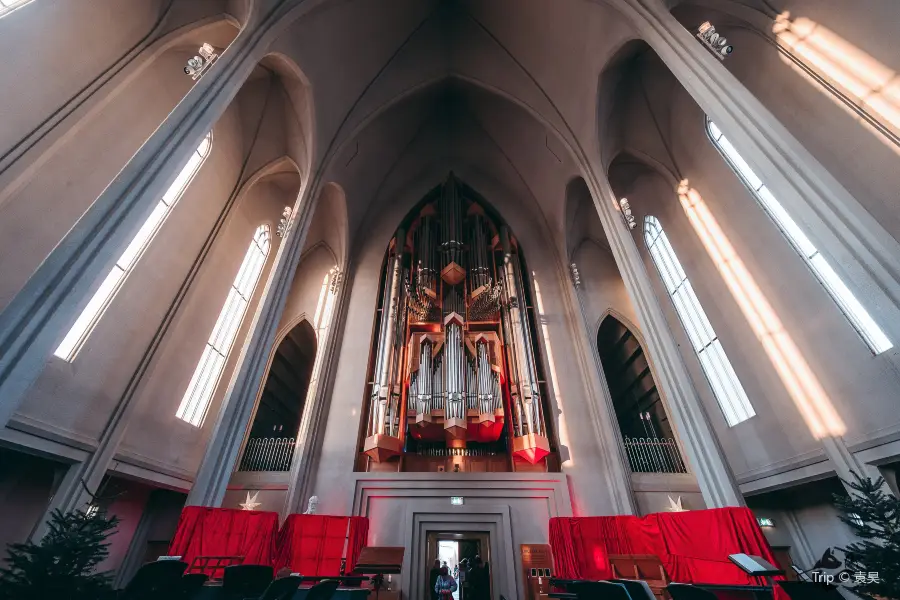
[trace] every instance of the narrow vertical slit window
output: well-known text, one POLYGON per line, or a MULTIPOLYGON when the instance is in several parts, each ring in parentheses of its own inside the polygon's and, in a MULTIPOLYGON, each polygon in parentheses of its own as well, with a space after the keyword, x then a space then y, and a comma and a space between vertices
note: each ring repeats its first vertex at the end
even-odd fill
POLYGON ((258 227, 231 288, 187 389, 176 413, 177 417, 197 427, 201 426, 216 388, 223 373, 226 361, 257 285, 270 249, 270 235, 269 226, 264 224, 258 227))
POLYGON ((0 0, 0 17, 4 16, 8 13, 26 4, 32 0, 0 0))
POLYGON ((68 361, 73 361, 128 276, 202 165, 209 153, 211 146, 211 134, 207 134, 203 140, 132 240, 74 323, 54 353, 58 357, 68 361))
POLYGON ((644 238, 652 259, 674 305, 677 314, 685 329, 728 425, 733 426, 752 417, 756 414, 725 352, 670 243, 657 218, 649 216, 644 219, 644 238))
POLYGON ((780 229, 874 354, 879 354, 893 347, 892 343, 865 308, 801 229, 766 186, 756 175, 717 126, 707 117, 706 122, 708 135, 715 146, 732 169, 753 195, 764 210, 780 229))

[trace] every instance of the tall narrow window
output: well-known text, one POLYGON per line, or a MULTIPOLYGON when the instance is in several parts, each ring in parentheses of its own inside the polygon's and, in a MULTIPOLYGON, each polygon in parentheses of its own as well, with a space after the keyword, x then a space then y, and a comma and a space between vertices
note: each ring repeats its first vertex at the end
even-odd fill
POLYGON ((729 426, 733 426, 754 416, 755 412, 738 378, 669 241, 658 220, 649 215, 644 222, 644 238, 651 256, 689 338, 729 426))
POLYGON ((783 233, 873 352, 878 354, 892 348, 893 344, 860 302, 761 180, 755 174, 715 124, 707 117, 707 131, 713 143, 762 207, 783 233))
POLYGON ((214 392, 224 369, 227 358, 234 342, 263 269, 270 247, 270 233, 268 225, 261 225, 257 229, 228 295, 176 414, 177 417, 198 427, 202 424, 214 392))
POLYGON ((54 353, 58 357, 72 362, 128 276, 197 172, 208 155, 211 145, 211 133, 207 135, 174 181, 108 274, 54 353))
POLYGON ((4 16, 5 14, 14 10, 25 4, 31 0, 0 0, 0 17, 4 16))

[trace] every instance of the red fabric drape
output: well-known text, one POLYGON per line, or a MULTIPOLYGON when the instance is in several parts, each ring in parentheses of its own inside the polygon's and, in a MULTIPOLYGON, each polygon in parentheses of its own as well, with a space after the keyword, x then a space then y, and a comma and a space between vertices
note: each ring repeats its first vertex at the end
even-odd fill
POLYGON ((750 578, 728 560, 728 555, 740 552, 760 556, 775 565, 774 555, 751 510, 744 508, 719 509, 653 514, 643 517, 624 516, 618 517, 556 518, 550 521, 550 538, 556 575, 560 578, 598 580, 612 577, 609 554, 651 554, 659 557, 671 581, 685 583, 760 584, 750 578))
POLYGON ((349 528, 349 536, 347 548, 347 561, 345 571, 346 574, 351 574, 358 560, 362 548, 366 546, 369 526, 369 522, 367 517, 350 517, 349 528))
POLYGON ((573 519, 559 518, 551 518, 549 525, 549 535, 553 558, 555 577, 562 579, 578 579, 578 574, 576 541, 574 538, 570 524, 573 519))
POLYGON ((777 563, 769 545, 750 510, 742 508, 690 511, 679 513, 662 513, 655 515, 660 533, 668 548, 668 555, 662 559, 667 572, 673 581, 688 582, 759 585, 759 581, 748 576, 728 559, 728 555, 740 552, 761 557, 773 564, 777 563))
POLYGON ((279 552, 277 563, 279 567, 284 566, 305 576, 339 576, 348 529, 349 518, 337 516, 290 514, 282 527, 278 540, 279 552))
POLYGON ((243 563, 250 564, 274 565, 276 553, 275 543, 278 529, 278 513, 268 512, 190 506, 184 508, 174 537, 167 554, 183 556, 182 560, 190 564, 196 556, 244 556, 243 563))
POLYGON ((368 529, 368 518, 319 515, 290 515, 279 530, 277 513, 191 506, 184 508, 175 534, 168 550, 169 555, 180 555, 189 565, 196 556, 244 556, 244 564, 262 564, 279 568, 283 566, 307 576, 337 576, 346 551, 348 574, 355 565, 361 550, 366 544, 368 529))

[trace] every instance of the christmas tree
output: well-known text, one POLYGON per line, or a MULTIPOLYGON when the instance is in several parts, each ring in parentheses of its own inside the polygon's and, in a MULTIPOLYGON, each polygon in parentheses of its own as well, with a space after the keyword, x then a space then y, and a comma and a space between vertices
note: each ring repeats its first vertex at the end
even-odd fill
POLYGON ((28 542, 8 545, 6 565, 0 568, 0 600, 96 600, 106 598, 111 592, 110 574, 97 572, 96 568, 108 555, 107 537, 112 534, 118 523, 117 517, 108 517, 103 513, 90 508, 88 512, 78 511, 64 514, 58 510, 54 511, 48 524, 49 531, 39 543, 28 542))
POLYGON ((835 503, 843 513, 841 520, 852 528, 853 532, 861 540, 839 549, 845 553, 844 567, 853 574, 854 592, 869 600, 884 598, 900 600, 900 500, 885 491, 886 487, 884 479, 880 477, 874 481, 870 477, 863 478, 854 472, 855 482, 844 482, 852 491, 850 496, 834 495, 835 503))

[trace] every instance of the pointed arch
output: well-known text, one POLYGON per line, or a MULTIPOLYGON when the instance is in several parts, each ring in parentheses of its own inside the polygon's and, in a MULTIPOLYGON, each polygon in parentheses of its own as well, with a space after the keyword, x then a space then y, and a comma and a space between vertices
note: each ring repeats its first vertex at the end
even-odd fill
POLYGON ((630 466, 632 472, 686 473, 687 469, 676 440, 674 428, 670 422, 667 409, 655 381, 651 361, 644 351, 644 341, 637 328, 624 316, 610 308, 599 321, 597 329, 596 345, 630 466))
POLYGON ((292 326, 280 336, 270 355, 264 383, 260 390, 238 469, 240 471, 257 471, 280 472, 289 471, 294 451, 295 440, 304 411, 308 392, 319 348, 315 327, 305 314, 297 318, 292 326))

